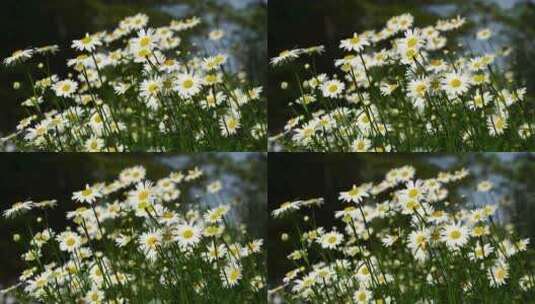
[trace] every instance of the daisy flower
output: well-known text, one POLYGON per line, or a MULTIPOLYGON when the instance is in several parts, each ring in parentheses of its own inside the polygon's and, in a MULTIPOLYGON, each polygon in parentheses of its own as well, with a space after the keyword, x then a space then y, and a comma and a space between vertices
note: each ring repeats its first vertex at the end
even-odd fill
POLYGON ((162 78, 158 77, 154 77, 156 78, 147 79, 143 80, 140 87, 140 95, 146 98, 153 97, 157 96, 161 91, 163 87, 163 82, 162 78))
POLYGON ((508 126, 506 118, 503 115, 493 114, 487 118, 487 125, 489 132, 490 135, 494 136, 498 135, 502 135, 507 127, 508 126))
POLYGON ((78 87, 78 83, 72 80, 68 79, 55 83, 52 87, 52 88, 55 92, 55 94, 59 97, 71 97, 76 91, 78 87))
POLYGON ((133 46, 137 49, 147 49, 151 50, 156 46, 155 35, 155 30, 150 28, 146 30, 144 29, 139 30, 137 34, 137 38, 133 39, 134 43, 133 46))
POLYGON ((352 141, 352 143, 351 148, 353 152, 366 152, 370 151, 371 143, 371 142, 369 139, 360 137, 352 141))
POLYGON ((448 95, 454 96, 458 96, 468 92, 470 79, 469 77, 459 73, 447 73, 444 77, 441 82, 442 88, 448 95))
POLYGON ((235 264, 230 264, 232 265, 227 265, 223 270, 220 276, 224 287, 233 287, 237 285, 242 277, 242 271, 240 266, 235 264))
POLYGON ((151 207, 154 202, 156 198, 155 189, 150 181, 141 182, 137 183, 136 187, 133 191, 129 192, 129 201, 135 211, 137 216, 147 216, 147 210, 151 207))
POLYGON ((301 53, 300 49, 295 49, 293 50, 284 50, 280 52, 278 56, 271 58, 270 63, 274 66, 278 65, 284 62, 288 62, 293 60, 299 57, 300 51, 301 53))
POLYGON ((345 39, 340 42, 340 48, 345 49, 343 50, 359 52, 363 50, 365 46, 371 45, 368 39, 369 38, 362 36, 364 35, 359 35, 355 32, 352 37, 345 39))
POLYGON ((178 225, 174 235, 175 235, 175 240, 179 243, 180 247, 185 248, 189 248, 193 247, 200 242, 201 236, 201 230, 197 227, 193 225, 187 224, 181 224, 183 225, 178 225))
POLYGON ((227 137, 231 135, 235 135, 240 127, 240 116, 236 114, 238 113, 234 113, 232 114, 228 114, 220 118, 219 124, 221 133, 223 136, 227 137))
POLYGON ((140 246, 141 251, 145 254, 150 261, 155 261, 158 253, 157 248, 162 245, 162 236, 160 232, 156 231, 151 231, 143 233, 140 237, 138 241, 140 246))
POLYGON ((73 252, 81 246, 82 242, 82 240, 80 236, 73 232, 67 231, 58 235, 57 239, 60 244, 59 245, 60 250, 69 252, 73 252))
POLYGON ((299 210, 299 209, 301 205, 301 201, 295 201, 291 202, 285 202, 281 204, 278 208, 272 211, 272 214, 275 218, 280 217, 285 214, 291 212, 289 211, 294 211, 299 210))
POLYGON ((355 291, 353 295, 353 299, 356 303, 361 304, 366 304, 371 303, 372 299, 372 293, 370 290, 361 287, 356 291, 355 291))
POLYGON ((86 140, 86 141, 84 145, 85 151, 90 152, 101 152, 105 145, 104 140, 101 138, 94 136, 93 136, 86 140))
POLYGON ((86 33, 85 37, 79 40, 74 40, 71 47, 80 51, 84 51, 93 52, 96 48, 97 46, 102 45, 102 42, 94 35, 90 35, 86 33))
POLYGON ((343 234, 334 231, 324 234, 318 241, 318 243, 323 247, 321 248, 330 249, 334 249, 342 242, 344 238, 343 234))
POLYGON ((329 80, 325 82, 321 85, 321 90, 324 97, 333 98, 337 98, 342 92, 345 88, 345 84, 342 82, 338 80, 334 79, 335 80, 329 80))
POLYGON ((31 201, 26 201, 24 202, 18 202, 14 203, 11 207, 3 212, 3 216, 6 218, 11 218, 15 216, 16 215, 24 213, 30 210, 34 207, 34 203, 31 201))
POLYGON ((450 224, 443 227, 441 233, 441 240, 446 243, 446 244, 450 249, 455 250, 460 248, 464 246, 468 241, 469 237, 469 233, 468 229, 463 226, 459 224, 450 224))
POLYGON ((410 81, 407 88, 408 88, 408 95, 414 99, 425 99, 426 95, 428 92, 430 88, 430 82, 428 78, 418 78, 410 81))
POLYGON ((179 74, 176 79, 174 83, 174 88, 179 94, 183 98, 189 98, 194 96, 198 94, 201 89, 203 84, 203 80, 194 75, 190 74, 179 74))
POLYGON ((508 265, 504 262, 498 262, 487 271, 487 277, 489 281, 490 286, 493 287, 499 287, 505 284, 509 276, 509 269, 508 265))
POLYGON ((102 193, 94 187, 92 187, 87 184, 86 183, 85 189, 80 191, 74 192, 72 196, 72 199, 79 202, 84 203, 84 202, 91 203, 95 202, 97 198, 102 197, 102 193))
POLYGON ((351 189, 349 191, 341 192, 340 191, 339 198, 339 199, 345 202, 349 202, 360 203, 364 198, 369 197, 369 193, 361 186, 357 187, 356 185, 353 185, 351 189))
POLYGON ((3 63, 7 66, 11 65, 14 63, 19 62, 23 62, 32 57, 34 53, 34 49, 27 49, 25 50, 19 50, 15 51, 12 55, 4 59, 3 63))
POLYGON ((204 217, 206 221, 213 224, 219 222, 222 218, 224 216, 229 212, 230 208, 229 206, 223 205, 209 210, 205 213, 204 217))

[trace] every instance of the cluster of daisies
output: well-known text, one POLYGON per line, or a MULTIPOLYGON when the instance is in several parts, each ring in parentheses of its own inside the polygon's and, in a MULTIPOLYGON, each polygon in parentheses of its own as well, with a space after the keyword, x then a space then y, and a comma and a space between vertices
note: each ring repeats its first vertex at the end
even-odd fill
POLYGON ((190 302, 207 303, 239 303, 265 301, 265 265, 263 253, 263 240, 250 238, 244 226, 229 224, 237 220, 231 213, 230 204, 223 203, 222 184, 219 180, 208 182, 200 182, 204 177, 202 170, 196 168, 187 172, 175 172, 153 183, 146 178, 146 171, 142 166, 124 169, 113 182, 87 185, 72 195, 72 199, 77 206, 75 210, 67 212, 66 217, 70 223, 64 231, 57 231, 48 225, 47 209, 55 208, 56 200, 19 202, 3 212, 6 218, 13 218, 29 212, 41 212, 36 222, 39 227, 27 227, 28 236, 16 233, 13 239, 24 246, 22 257, 27 266, 20 276, 20 282, 1 292, 14 295, 22 301, 49 303, 164 303, 190 302), (203 201, 222 202, 216 206, 211 202, 211 209, 179 203, 188 199, 180 189, 196 189, 196 197, 203 201))
POLYGON ((467 203, 451 201, 456 196, 446 188, 467 178, 469 172, 464 169, 454 172, 441 172, 435 177, 427 179, 416 178, 414 167, 406 166, 388 171, 383 181, 356 185, 340 193, 338 198, 343 208, 334 212, 334 226, 329 228, 315 225, 318 219, 307 210, 324 204, 322 199, 303 200, 287 202, 272 212, 273 218, 289 220, 295 227, 281 235, 282 242, 290 242, 287 246, 295 248, 287 257, 295 267, 284 276, 281 285, 271 290, 269 294, 286 298, 289 303, 501 303, 525 302, 535 294, 535 278, 530 260, 529 239, 520 239, 510 226, 500 224, 496 219, 497 208, 492 182, 482 181, 477 187, 477 193, 485 202, 466 209, 467 203))
POLYGON ((171 21, 170 25, 154 28, 148 27, 148 17, 143 13, 123 19, 113 31, 88 34, 72 42, 72 46, 80 55, 67 61, 69 75, 52 74, 48 66, 49 56, 60 49, 56 45, 17 51, 3 61, 9 67, 22 63, 37 67, 38 75, 27 75, 32 94, 21 103, 28 115, 17 124, 16 132, 1 140, 14 142, 19 150, 74 151, 159 151, 174 150, 189 151, 215 149, 234 150, 253 150, 265 147, 266 137, 265 108, 262 95, 262 87, 255 87, 249 82, 246 74, 230 68, 230 60, 237 59, 222 51, 225 32, 219 28, 208 33, 207 38, 191 44, 192 37, 204 36, 203 31, 193 32, 202 23, 199 18, 171 21), (214 50, 211 55, 206 49, 214 50))
POLYGON ((460 17, 439 21, 434 25, 421 28, 413 25, 415 19, 408 13, 390 19, 382 30, 356 33, 340 42, 339 46, 345 57, 334 60, 335 75, 328 75, 315 70, 315 58, 325 50, 322 46, 281 51, 277 57, 271 59, 271 64, 276 67, 291 65, 283 70, 287 79, 293 79, 297 82, 292 85, 285 81, 281 83, 281 90, 289 90, 291 95, 289 103, 295 115, 289 119, 281 132, 272 136, 270 142, 279 149, 309 151, 352 151, 356 152, 411 151, 446 151, 498 150, 509 151, 526 149, 532 146, 534 131, 533 111, 529 107, 525 88, 520 85, 511 71, 507 71, 512 48, 506 47, 496 52, 490 42, 492 31, 486 28, 476 33, 477 42, 480 46, 476 51, 446 38, 447 32, 460 29, 467 21, 460 17))

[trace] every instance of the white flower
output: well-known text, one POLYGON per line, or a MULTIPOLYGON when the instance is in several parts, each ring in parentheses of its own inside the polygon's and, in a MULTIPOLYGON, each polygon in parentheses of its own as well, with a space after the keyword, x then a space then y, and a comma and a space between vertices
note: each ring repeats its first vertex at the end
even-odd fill
POLYGON ((365 198, 369 196, 369 194, 366 189, 362 186, 357 187, 356 185, 353 185, 351 189, 349 191, 341 192, 340 193, 338 198, 345 202, 350 202, 359 203, 365 198))
POLYGON ((13 217, 18 214, 24 213, 30 210, 34 207, 34 203, 31 201, 27 201, 23 202, 18 202, 14 203, 11 207, 3 212, 4 217, 7 218, 13 217))
POLYGON ((67 231, 58 235, 57 239, 60 244, 59 245, 60 250, 69 252, 73 252, 81 246, 82 242, 82 240, 80 236, 73 232, 67 231))
POLYGON ((445 226, 444 226, 441 232, 441 240, 446 243, 446 244, 450 249, 455 250, 460 248, 464 246, 468 242, 469 236, 469 231, 463 226, 459 224, 450 224, 445 226))
POLYGON ((335 98, 337 98, 342 92, 345 88, 345 84, 338 80, 328 80, 321 85, 321 90, 324 97, 335 98))
POLYGON ((283 62, 285 62, 293 60, 299 57, 301 50, 299 49, 295 49, 293 50, 285 50, 279 53, 279 55, 275 57, 270 60, 270 63, 275 66, 280 64, 283 62))
POLYGON ((221 132, 222 135, 226 137, 236 134, 238 129, 240 128, 240 116, 236 113, 232 113, 224 116, 220 119, 219 124, 221 132))
POLYGON ((469 88, 470 77, 460 73, 449 73, 444 76, 441 83, 443 90, 449 95, 454 96, 458 96, 463 94, 467 92, 469 88))
POLYGON ((65 79, 67 80, 60 81, 56 83, 52 86, 52 88, 55 92, 55 94, 59 97, 71 97, 73 93, 77 90, 78 86, 78 83, 69 79, 65 79))
POLYGON ((241 268, 239 265, 235 264, 231 264, 231 265, 226 266, 223 270, 220 276, 224 287, 233 287, 237 285, 242 277, 242 273, 241 268))
POLYGON ((5 58, 3 62, 7 66, 8 66, 16 62, 21 62, 25 61, 33 56, 35 50, 31 49, 27 49, 25 50, 18 50, 13 53, 10 57, 5 58))
POLYGON ((341 48, 348 51, 353 51, 360 52, 365 46, 370 45, 370 43, 367 38, 362 35, 358 35, 357 33, 354 33, 352 37, 345 39, 340 42, 340 48, 341 48))
POLYGON ((342 234, 335 231, 334 231, 326 233, 322 236, 321 237, 318 241, 322 248, 330 249, 334 249, 343 241, 344 237, 342 234))
POLYGON ((155 261, 157 257, 158 251, 158 247, 162 245, 162 236, 160 232, 156 231, 150 231, 142 234, 139 238, 139 243, 141 251, 145 254, 150 261, 155 261))
POLYGON ((90 35, 86 33, 85 37, 79 40, 74 40, 72 44, 72 48, 74 48, 80 51, 86 51, 90 52, 94 51, 97 46, 102 45, 102 42, 94 35, 90 35))
POLYGON ((175 235, 175 239, 179 244, 183 248, 188 248, 193 247, 200 242, 201 236, 201 230, 197 227, 193 225, 187 224, 181 224, 183 225, 178 225, 174 235, 175 235))
POLYGON ((174 83, 174 88, 179 94, 183 98, 189 98, 194 96, 198 94, 201 90, 203 84, 203 80, 195 75, 189 74, 179 74, 176 79, 174 83))
POLYGON ((77 192, 73 192, 72 199, 79 202, 84 203, 84 202, 91 203, 95 202, 97 198, 102 197, 102 193, 94 187, 92 187, 86 184, 86 185, 85 189, 77 192))

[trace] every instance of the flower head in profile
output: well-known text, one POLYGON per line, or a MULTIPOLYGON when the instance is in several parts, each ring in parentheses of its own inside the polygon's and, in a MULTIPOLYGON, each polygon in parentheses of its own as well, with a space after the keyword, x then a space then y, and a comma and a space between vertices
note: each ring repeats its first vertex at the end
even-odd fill
POLYGON ((34 53, 34 49, 27 49, 23 50, 19 50, 15 51, 12 55, 4 59, 3 63, 7 66, 11 65, 15 63, 22 62, 26 61, 28 59, 33 58, 32 57, 34 53))
POLYGON ((3 212, 3 216, 6 218, 11 218, 19 214, 25 213, 33 208, 35 204, 31 201, 26 201, 24 202, 18 202, 14 203, 11 207, 3 212))
POLYGON ((284 50, 280 52, 278 56, 271 58, 270 63, 274 66, 276 66, 286 62, 289 62, 293 60, 298 58, 301 53, 301 49, 295 49, 291 50, 284 50))
POLYGON ((299 210, 302 201, 290 201, 282 203, 277 209, 276 209, 272 211, 272 215, 277 218, 277 217, 281 217, 281 216, 292 212, 293 211, 299 210))

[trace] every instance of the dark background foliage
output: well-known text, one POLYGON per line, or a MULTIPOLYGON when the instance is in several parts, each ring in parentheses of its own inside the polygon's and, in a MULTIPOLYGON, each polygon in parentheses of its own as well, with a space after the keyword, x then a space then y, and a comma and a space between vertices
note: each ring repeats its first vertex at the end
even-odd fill
MULTIPOLYGON (((416 26, 425 26, 433 24, 438 18, 453 17, 459 14, 469 20, 466 30, 488 26, 498 31, 497 38, 515 48, 512 58, 513 68, 519 79, 527 80, 528 94, 535 96, 535 83, 531 80, 535 75, 534 47, 535 35, 535 2, 531 0, 362 0, 270 0, 268 18, 268 58, 276 57, 282 50, 324 44, 327 54, 315 57, 317 70, 323 73, 334 73, 334 58, 340 58, 339 41, 350 36, 355 32, 382 28, 390 17, 410 12, 415 18, 416 26)), ((267 94, 269 102, 269 126, 271 134, 280 132, 286 121, 292 114, 288 107, 288 103, 294 101, 299 95, 295 82, 294 71, 296 64, 274 68, 268 70, 268 81, 267 94), (283 80, 290 84, 288 92, 280 90, 280 84, 283 80)))
POLYGON ((435 177, 439 171, 453 171, 464 167, 470 170, 471 174, 463 183, 449 185, 450 201, 463 205, 470 204, 483 204, 484 200, 473 193, 479 182, 488 179, 495 184, 496 197, 510 203, 501 203, 498 213, 498 218, 501 222, 513 224, 522 237, 535 238, 535 181, 529 176, 535 168, 535 154, 525 153, 488 153, 450 154, 428 153, 391 153, 387 154, 359 153, 270 153, 268 165, 268 209, 270 213, 284 202, 302 199, 321 197, 325 198, 325 204, 313 213, 306 211, 290 219, 274 219, 270 216, 268 223, 268 237, 267 241, 268 259, 268 281, 272 288, 279 284, 287 271, 292 270, 294 266, 285 258, 293 249, 293 242, 281 242, 281 233, 291 233, 305 214, 315 218, 317 225, 328 227, 338 224, 334 219, 334 212, 343 208, 338 199, 339 192, 349 190, 353 184, 358 185, 365 182, 380 182, 388 170, 406 165, 415 166, 418 179, 435 177))
MULTIPOLYGON (((264 84, 266 67, 266 29, 267 7, 266 0, 88 0, 3 0, 0 12, 0 25, 2 32, 0 43, 0 60, 10 56, 15 50, 54 44, 60 45, 61 51, 50 60, 51 71, 63 77, 67 75, 66 60, 75 56, 74 50, 70 47, 73 39, 78 39, 86 34, 104 30, 113 30, 123 18, 139 13, 145 13, 150 17, 149 26, 153 27, 166 25, 173 19, 197 16, 203 19, 204 34, 216 27, 222 27, 227 33, 225 40, 240 68, 247 72, 255 84, 264 84)), ((5 68, 2 63, 0 70, 0 135, 6 135, 13 132, 18 121, 26 115, 20 105, 29 95, 30 89, 27 75, 28 71, 36 72, 36 64, 30 67, 23 65, 12 68, 5 68), (12 85, 14 81, 19 81, 24 85, 19 91, 13 90, 12 85)))
POLYGON ((16 244, 12 239, 14 233, 27 235, 29 227, 35 229, 37 215, 47 219, 51 226, 57 231, 69 224, 65 219, 65 212, 80 207, 71 200, 72 193, 81 189, 87 184, 98 182, 110 182, 117 177, 122 169, 136 165, 143 165, 147 170, 147 177, 152 181, 167 176, 174 170, 189 170, 196 166, 202 169, 205 173, 200 182, 196 182, 179 186, 181 193, 179 200, 183 206, 195 206, 202 202, 206 208, 205 200, 199 202, 198 191, 209 183, 219 179, 223 184, 222 196, 230 202, 236 200, 232 213, 233 223, 246 225, 248 231, 256 238, 265 238, 267 222, 266 208, 267 200, 267 155, 262 153, 217 153, 171 154, 131 153, 126 154, 100 153, 95 154, 85 153, 2 153, 0 160, 0 209, 1 213, 16 201, 58 199, 58 207, 46 213, 33 213, 13 219, 6 219, 0 215, 0 285, 6 286, 15 282, 17 277, 24 268, 20 255, 25 252, 24 244, 16 244))

